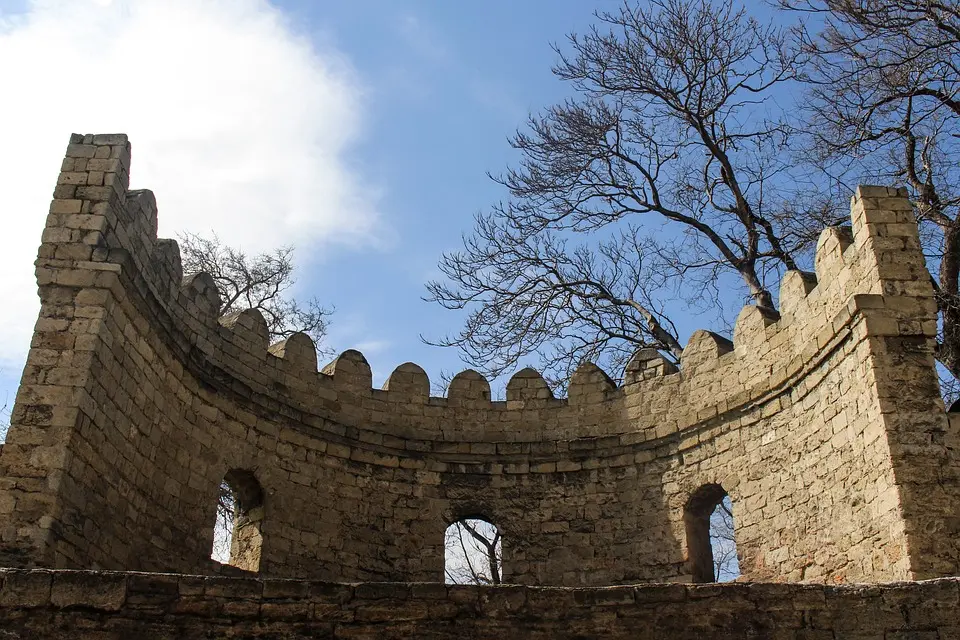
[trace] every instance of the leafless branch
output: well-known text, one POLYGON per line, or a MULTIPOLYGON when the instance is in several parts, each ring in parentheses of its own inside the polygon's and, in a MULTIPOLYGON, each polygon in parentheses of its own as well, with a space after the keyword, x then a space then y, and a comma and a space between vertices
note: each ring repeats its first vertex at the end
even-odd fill
POLYGON ((445 537, 446 556, 445 561, 445 575, 447 583, 460 584, 500 584, 502 580, 502 547, 500 533, 495 526, 483 520, 467 518, 456 521, 448 527, 445 537))
POLYGON ((675 359, 683 348, 663 302, 680 291, 698 304, 723 297, 752 298, 759 306, 774 307, 770 286, 788 269, 797 268, 815 239, 811 223, 824 204, 793 193, 787 152, 795 131, 774 98, 797 82, 803 57, 788 46, 784 31, 758 23, 729 0, 713 4, 704 0, 654 0, 596 14, 599 25, 583 35, 571 35, 553 72, 575 89, 577 96, 534 115, 512 140, 521 162, 495 179, 508 189, 511 198, 479 216, 461 251, 444 254, 439 265, 447 279, 428 283, 428 300, 468 313, 460 333, 427 342, 458 348, 468 363, 494 377, 516 367, 528 354, 539 353, 548 382, 561 383, 583 359, 603 360, 616 372, 635 348, 656 347, 675 359))
POLYGON ((237 249, 223 244, 216 235, 208 238, 185 232, 178 237, 184 274, 206 272, 214 279, 221 296, 221 315, 250 308, 259 310, 266 321, 270 337, 277 340, 286 338, 297 331, 311 336, 322 356, 330 353, 324 342, 332 309, 325 307, 315 298, 302 303, 286 295, 294 284, 293 247, 284 247, 252 257, 237 249))

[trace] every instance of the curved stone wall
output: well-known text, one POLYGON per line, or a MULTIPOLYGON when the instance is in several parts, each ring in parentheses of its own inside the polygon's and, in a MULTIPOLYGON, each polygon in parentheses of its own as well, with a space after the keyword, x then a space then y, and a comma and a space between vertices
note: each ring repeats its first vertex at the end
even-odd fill
POLYGON ((893 580, 955 574, 958 570, 956 429, 950 426, 940 400, 932 356, 937 311, 908 201, 896 190, 862 186, 853 202, 853 229, 827 229, 817 247, 816 274, 787 273, 780 291, 780 315, 748 306, 737 319, 733 343, 706 331, 693 334, 677 369, 654 353, 638 352, 618 389, 596 365, 584 364, 570 382, 567 399, 554 398, 539 373, 524 369, 509 382, 506 401, 491 401, 488 382, 470 370, 453 379, 447 398, 430 398, 428 376, 415 364, 399 365, 382 390, 372 389, 370 367, 360 353, 349 350, 318 372, 315 347, 303 334, 269 346, 264 320, 254 311, 218 319, 219 297, 207 274, 183 279, 176 242, 156 239, 157 207, 151 192, 127 190, 131 148, 125 136, 73 136, 59 179, 36 265, 42 308, 0 464, 0 564, 190 572, 218 570, 209 559, 218 488, 228 471, 249 471, 263 488, 260 571, 263 575, 331 580, 442 581, 443 533, 460 516, 481 515, 498 526, 504 535, 505 582, 573 586, 693 579, 683 510, 702 485, 720 484, 733 500, 742 573, 746 579, 804 581, 893 580))

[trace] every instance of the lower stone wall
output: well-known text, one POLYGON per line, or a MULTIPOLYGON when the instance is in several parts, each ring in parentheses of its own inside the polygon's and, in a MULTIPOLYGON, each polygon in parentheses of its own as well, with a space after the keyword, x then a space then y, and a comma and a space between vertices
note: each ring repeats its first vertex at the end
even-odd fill
POLYGON ((523 637, 527 640, 563 638, 702 639, 760 638, 806 640, 946 640, 960 637, 960 578, 886 584, 837 586, 760 583, 697 585, 651 585, 596 588, 500 587, 449 586, 436 583, 369 583, 355 584, 119 572, 0 569, 0 639, 68 638, 72 640, 118 638, 460 638, 483 639, 523 637))

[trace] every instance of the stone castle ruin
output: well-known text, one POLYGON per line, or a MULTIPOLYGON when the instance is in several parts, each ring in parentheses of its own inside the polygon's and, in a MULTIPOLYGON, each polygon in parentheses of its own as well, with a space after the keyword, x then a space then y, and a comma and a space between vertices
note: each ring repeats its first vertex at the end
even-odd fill
POLYGON ((504 401, 492 401, 488 381, 470 370, 454 377, 446 398, 430 397, 427 374, 415 364, 401 364, 377 390, 364 355, 351 350, 319 369, 314 344, 302 333, 270 346, 264 320, 255 310, 218 318, 219 294, 206 273, 183 279, 177 242, 157 238, 157 205, 150 191, 129 191, 130 145, 124 135, 73 135, 58 178, 35 268, 42 306, 0 460, 0 567, 0 637, 392 637, 869 638, 960 638, 960 571, 960 417, 944 410, 932 357, 938 314, 910 203, 900 189, 860 187, 852 203, 852 228, 826 228, 816 248, 815 274, 788 272, 780 288, 780 316, 747 306, 737 319, 732 342, 703 330, 693 334, 677 368, 653 351, 637 352, 618 387, 596 365, 583 364, 568 384, 568 398, 555 398, 538 372, 526 368, 510 379, 504 401), (503 534, 503 587, 443 585, 445 528, 462 517, 483 517, 503 534), (729 585, 697 584, 713 581, 708 516, 725 495, 732 500, 742 580, 729 585), (210 560, 220 484, 226 481, 235 493, 238 511, 228 566, 210 560))

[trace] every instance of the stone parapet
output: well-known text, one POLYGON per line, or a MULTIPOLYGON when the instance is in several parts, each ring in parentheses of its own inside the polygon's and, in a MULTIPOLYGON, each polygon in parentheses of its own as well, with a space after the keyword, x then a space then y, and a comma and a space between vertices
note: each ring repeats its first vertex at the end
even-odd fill
POLYGON ((595 588, 481 587, 415 583, 338 583, 82 571, 28 571, 0 570, 0 629, 10 640, 41 638, 149 638, 153 639, 228 638, 437 638, 466 637, 477 640, 521 637, 534 639, 599 638, 702 640, 741 638, 765 638, 783 640, 835 640, 851 638, 914 638, 928 640, 951 640, 960 636, 960 579, 954 578, 911 583, 836 586, 769 584, 690 585, 656 585, 595 588))

